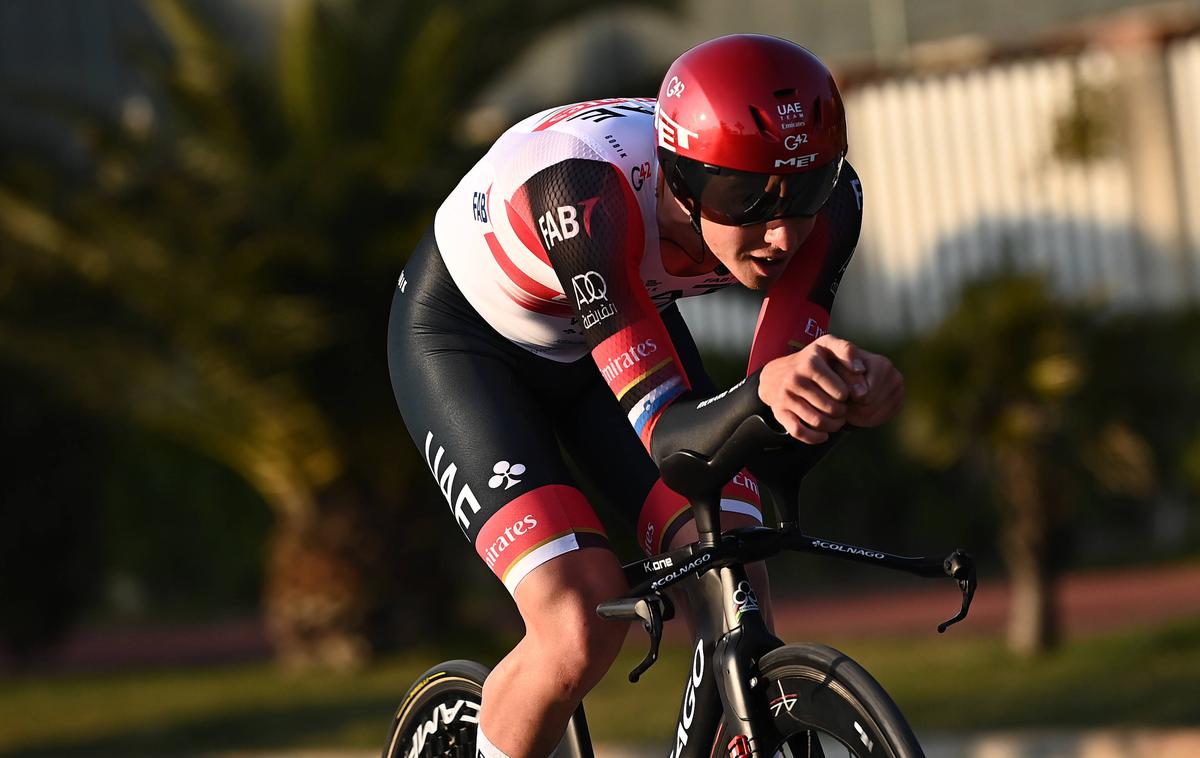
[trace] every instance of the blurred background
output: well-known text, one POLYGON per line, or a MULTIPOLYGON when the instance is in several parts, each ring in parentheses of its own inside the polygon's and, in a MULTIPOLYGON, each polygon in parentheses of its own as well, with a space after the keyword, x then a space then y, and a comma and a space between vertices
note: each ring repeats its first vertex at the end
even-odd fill
MULTIPOLYGON (((894 358, 908 379, 908 406, 892 425, 851 436, 808 478, 803 523, 811 533, 909 555, 968 548, 982 561, 981 587, 973 616, 942 638, 933 629, 959 607, 955 588, 787 557, 772 569, 783 637, 826 641, 857 657, 888 687, 922 736, 951 755, 998 744, 1019 754, 1200 755, 1200 312, 1200 2, 935 0, 681 0, 646 3, 350 0, 5 0, 0 3, 0 446, 0 755, 212 755, 264 751, 374 754, 403 692, 419 672, 446 657, 474 657, 493 664, 521 633, 507 594, 460 537, 393 404, 384 357, 386 318, 397 275, 440 201, 504 127, 541 108, 594 97, 653 96, 666 65, 690 45, 726 32, 771 32, 809 46, 834 68, 847 104, 852 161, 863 179, 866 213, 861 242, 838 295, 833 331, 894 358)), ((596 740, 613 745, 667 745, 685 652, 677 629, 663 661, 636 687, 623 679, 646 645, 640 633, 588 704, 596 740)), ((749 292, 727 292, 681 304, 714 375, 727 384, 742 374, 758 304, 749 292)))

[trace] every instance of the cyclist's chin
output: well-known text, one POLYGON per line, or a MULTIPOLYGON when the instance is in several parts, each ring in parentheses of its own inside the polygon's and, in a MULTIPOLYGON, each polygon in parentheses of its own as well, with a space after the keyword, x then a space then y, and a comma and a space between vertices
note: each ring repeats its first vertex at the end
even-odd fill
POLYGON ((761 257, 747 256, 739 262, 738 270, 734 272, 737 279, 746 287, 753 290, 763 290, 769 288, 782 274, 787 265, 788 259, 784 258, 774 260, 761 257))

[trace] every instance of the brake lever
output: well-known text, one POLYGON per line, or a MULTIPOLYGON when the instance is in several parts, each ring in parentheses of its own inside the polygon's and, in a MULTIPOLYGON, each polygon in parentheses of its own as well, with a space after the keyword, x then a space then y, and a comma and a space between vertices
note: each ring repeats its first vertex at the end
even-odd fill
POLYGON ((621 598, 600 604, 597 609, 597 614, 602 618, 627 621, 640 620, 650 639, 650 650, 642 661, 629 673, 628 678, 631 683, 636 683, 640 678, 658 659, 660 643, 663 633, 663 621, 674 616, 674 607, 665 596, 655 593, 643 597, 621 598))
POLYGON ((639 601, 636 611, 650 639, 650 648, 644 659, 628 674, 628 680, 632 683, 639 682, 640 676, 644 673, 657 661, 660 643, 663 632, 663 619, 661 598, 650 597, 639 601))
POLYGON ((966 618, 977 587, 976 567, 972 556, 960 549, 956 549, 942 564, 946 575, 956 579, 963 596, 961 609, 954 617, 938 625, 937 629, 939 633, 944 633, 946 629, 966 618))

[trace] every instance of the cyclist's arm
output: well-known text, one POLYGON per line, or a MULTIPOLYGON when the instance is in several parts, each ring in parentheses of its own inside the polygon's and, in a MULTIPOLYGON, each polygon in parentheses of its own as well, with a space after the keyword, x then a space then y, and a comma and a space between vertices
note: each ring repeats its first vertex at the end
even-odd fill
POLYGON ((858 242, 862 216, 862 192, 858 176, 847 162, 834 193, 817 218, 812 231, 777 282, 770 289, 761 309, 747 368, 748 374, 755 372, 774 359, 802 349, 828 331, 830 315, 838 287, 858 242))
MULTIPOLYGON (((759 382, 762 369, 771 360, 799 350, 827 332, 833 303, 840 280, 850 261, 859 236, 862 214, 862 193, 857 174, 847 163, 837 189, 817 218, 812 231, 781 277, 771 288, 761 310, 749 361, 747 378, 728 392, 707 401, 674 403, 663 415, 655 441, 655 457, 658 461, 676 450, 687 448, 711 457, 744 419, 756 413, 771 421, 774 414, 759 397, 759 382)), ((841 433, 836 433, 823 443, 797 446, 797 463, 807 469, 835 444, 841 433)))
POLYGON ((526 193, 532 226, 540 232, 541 243, 580 322, 595 363, 648 451, 659 461, 665 446, 651 443, 666 409, 681 407, 670 435, 671 444, 681 440, 690 449, 701 451, 717 447, 729 431, 751 414, 765 412, 753 377, 720 396, 714 403, 690 396, 691 385, 666 328, 642 282, 639 269, 644 249, 644 223, 632 188, 616 167, 605 161, 576 158, 557 163, 530 177, 518 191, 526 193))
POLYGON ((650 299, 639 273, 645 238, 642 215, 631 186, 616 166, 603 160, 572 158, 549 166, 528 179, 519 191, 527 194, 531 226, 539 231, 540 241, 581 326, 596 365, 647 449, 655 425, 664 407, 690 389, 690 383, 664 323, 650 299))

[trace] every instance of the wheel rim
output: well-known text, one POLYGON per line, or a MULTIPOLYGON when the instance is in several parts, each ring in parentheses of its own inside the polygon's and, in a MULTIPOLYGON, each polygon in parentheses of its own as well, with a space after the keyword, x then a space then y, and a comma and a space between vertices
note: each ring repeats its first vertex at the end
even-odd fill
POLYGON ((839 758, 843 756, 870 758, 891 753, 876 725, 857 701, 840 682, 814 669, 793 666, 770 679, 767 696, 782 743, 776 753, 777 758, 839 758))
MULTIPOLYGON (((768 684, 767 698, 779 739, 773 758, 878 758, 892 754, 875 724, 840 683, 811 668, 792 666, 785 671, 775 672, 768 684)), ((720 724, 710 758, 734 758, 741 753, 726 734, 725 725, 720 724)))
POLYGON ((478 725, 479 697, 459 690, 451 690, 423 701, 420 708, 406 715, 406 728, 397 733, 397 743, 389 754, 398 758, 474 758, 476 737, 478 725))

